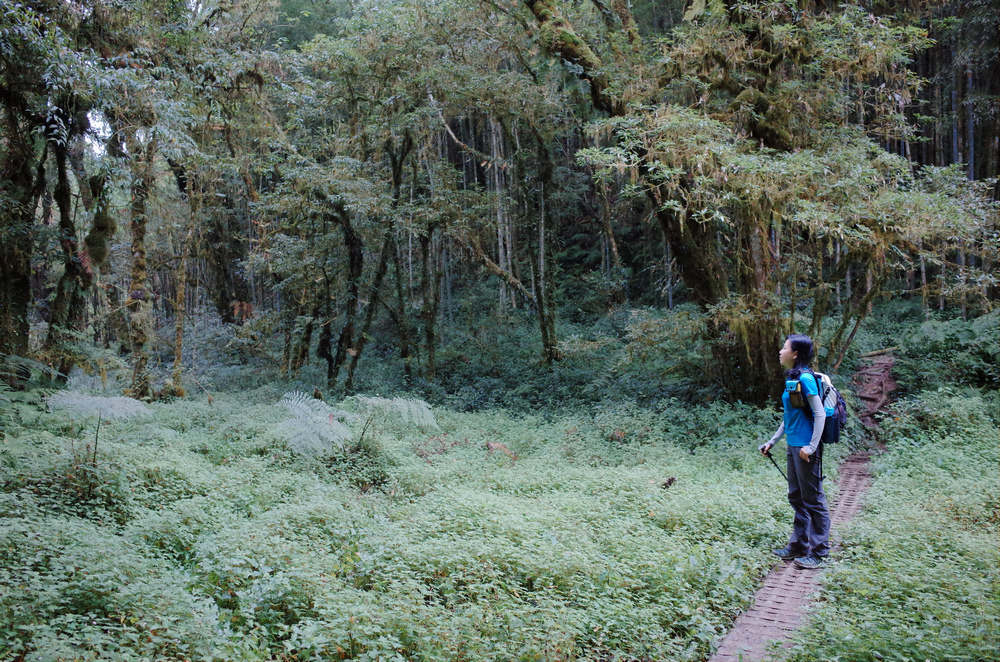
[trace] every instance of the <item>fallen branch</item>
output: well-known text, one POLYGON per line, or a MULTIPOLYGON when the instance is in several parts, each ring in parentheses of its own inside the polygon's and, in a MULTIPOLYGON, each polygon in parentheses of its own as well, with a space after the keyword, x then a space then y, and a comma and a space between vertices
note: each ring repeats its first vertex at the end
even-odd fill
POLYGON ((206 393, 209 405, 213 405, 214 401, 213 397, 204 386, 203 386, 195 379, 189 375, 185 377, 197 385, 206 393))

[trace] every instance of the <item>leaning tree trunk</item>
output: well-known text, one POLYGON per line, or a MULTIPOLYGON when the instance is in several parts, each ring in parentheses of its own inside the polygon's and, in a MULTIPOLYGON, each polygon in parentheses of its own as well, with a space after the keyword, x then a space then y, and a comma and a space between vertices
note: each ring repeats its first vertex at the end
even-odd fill
MULTIPOLYGON (((384 239, 376 272, 369 295, 369 301, 362 330, 354 346, 344 387, 347 394, 354 391, 354 378, 359 361, 369 338, 369 333, 377 312, 381 288, 388 266, 389 253, 393 248, 393 230, 391 222, 385 232, 384 239)), ((391 180, 392 209, 397 209, 401 198, 402 175, 404 163, 414 144, 411 133, 407 131, 398 148, 392 139, 385 141, 384 148, 390 162, 391 180)))
POLYGON ((360 237, 352 226, 350 217, 346 209, 341 206, 336 206, 337 221, 341 226, 348 255, 348 267, 347 296, 345 304, 345 320, 338 338, 335 352, 330 352, 329 345, 332 340, 332 318, 328 321, 321 339, 322 355, 328 361, 327 382, 329 387, 334 389, 341 368, 353 347, 355 332, 355 325, 359 304, 360 281, 363 273, 363 245, 360 237))

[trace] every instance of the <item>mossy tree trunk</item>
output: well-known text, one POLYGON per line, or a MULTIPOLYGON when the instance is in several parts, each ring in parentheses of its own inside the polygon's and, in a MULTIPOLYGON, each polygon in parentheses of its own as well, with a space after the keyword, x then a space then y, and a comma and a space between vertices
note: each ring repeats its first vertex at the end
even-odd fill
POLYGON ((129 330, 133 364, 133 377, 129 392, 132 398, 145 399, 152 397, 152 380, 148 369, 149 355, 148 345, 153 334, 152 294, 149 290, 146 239, 149 219, 148 206, 150 192, 155 179, 154 166, 157 144, 156 137, 151 137, 145 146, 134 145, 131 151, 133 155, 133 177, 130 226, 132 237, 132 254, 131 277, 127 305, 129 313, 129 330))
POLYGON ((174 305, 175 323, 174 361, 171 372, 171 378, 169 384, 165 385, 165 392, 176 397, 182 397, 186 394, 182 384, 184 329, 186 310, 186 299, 187 267, 194 231, 194 221, 197 216, 198 200, 193 196, 190 200, 191 224, 186 235, 183 239, 176 272, 176 288, 174 305))
POLYGON ((368 340, 371 327, 374 321, 379 302, 382 283, 387 272, 389 253, 392 247, 392 228, 386 231, 375 276, 369 292, 365 317, 361 332, 354 345, 347 376, 345 380, 344 389, 346 393, 354 393, 354 378, 360 359, 368 340))
MULTIPOLYGON (((0 206, 0 354, 27 356, 29 349, 29 315, 31 303, 31 257, 34 246, 34 235, 33 231, 34 213, 44 180, 43 161, 31 142, 23 143, 9 140, 0 177, 0 194, 8 203, 0 206)), ((5 127, 8 136, 16 135, 9 126, 17 121, 7 112, 5 127)))
POLYGON ((441 272, 433 264, 432 247, 435 224, 430 224, 424 233, 419 236, 421 257, 421 274, 420 287, 422 299, 420 318, 423 324, 423 328, 427 355, 424 376, 428 381, 434 381, 436 374, 436 331, 435 324, 438 312, 441 272))
POLYGON ((401 250, 394 236, 392 242, 392 254, 396 287, 396 294, 397 306, 395 311, 386 303, 386 307, 397 326, 399 334, 400 350, 400 358, 403 363, 404 377, 404 382, 407 387, 412 386, 413 380, 411 342, 409 320, 407 314, 407 298, 405 292, 402 265, 401 250))
MULTIPOLYGON (((361 357, 368 341, 370 331, 375 318, 381 296, 382 284, 388 268, 389 255, 393 248, 393 228, 390 223, 385 231, 376 273, 369 292, 363 327, 354 345, 344 386, 345 392, 350 393, 354 391, 354 378, 361 357)), ((391 202, 390 209, 395 212, 401 200, 404 165, 414 146, 412 134, 407 130, 398 145, 392 138, 385 140, 384 150, 389 160, 391 181, 391 202)))

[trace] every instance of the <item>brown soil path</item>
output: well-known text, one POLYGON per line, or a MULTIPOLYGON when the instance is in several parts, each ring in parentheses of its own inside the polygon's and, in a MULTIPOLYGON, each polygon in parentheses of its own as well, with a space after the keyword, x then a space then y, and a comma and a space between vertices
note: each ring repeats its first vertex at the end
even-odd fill
MULTIPOLYGON (((796 568, 792 562, 783 562, 768 574, 750 609, 737 618, 732 629, 709 662, 763 662, 773 656, 767 651, 772 641, 782 642, 802 626, 807 609, 818 588, 822 570, 807 570, 796 568)), ((836 494, 830 496, 834 504, 831 514, 833 553, 838 549, 840 528, 851 520, 860 509, 871 482, 868 451, 850 455, 840 467, 836 494)), ((859 417, 866 427, 877 427, 875 413, 884 412, 895 386, 891 373, 893 360, 891 356, 879 355, 854 375, 855 392, 866 407, 859 417)))

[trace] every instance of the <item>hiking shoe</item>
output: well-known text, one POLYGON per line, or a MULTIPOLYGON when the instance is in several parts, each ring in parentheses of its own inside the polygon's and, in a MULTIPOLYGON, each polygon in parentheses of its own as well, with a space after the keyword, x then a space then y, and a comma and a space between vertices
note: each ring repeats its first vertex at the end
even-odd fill
POLYGON ((808 569, 818 569, 824 566, 825 557, 808 556, 803 558, 798 558, 793 562, 797 568, 808 569))
POLYGON ((798 559, 804 557, 806 553, 793 551, 790 547, 772 550, 773 554, 784 560, 798 559))

